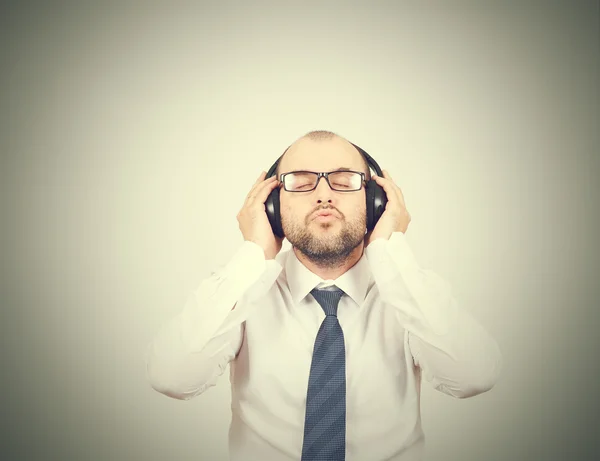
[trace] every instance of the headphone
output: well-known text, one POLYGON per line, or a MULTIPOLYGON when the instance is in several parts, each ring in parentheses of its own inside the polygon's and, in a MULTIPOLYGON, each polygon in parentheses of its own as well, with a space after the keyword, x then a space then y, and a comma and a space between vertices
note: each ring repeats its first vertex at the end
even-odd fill
MULTIPOLYGON (((365 186, 366 194, 367 231, 373 230, 376 224, 385 210, 385 206, 387 202, 387 197, 383 188, 377 184, 374 179, 370 179, 365 186)), ((265 207, 267 216, 274 234, 281 238, 285 236, 282 228, 280 210, 280 190, 277 186, 270 193, 265 203, 265 207)), ((366 152, 361 148, 351 143, 365 159, 369 167, 375 171, 378 176, 383 177, 382 171, 376 161, 366 152)), ((284 154, 290 148, 288 147, 269 169, 266 175, 265 180, 275 175, 276 168, 284 154)))

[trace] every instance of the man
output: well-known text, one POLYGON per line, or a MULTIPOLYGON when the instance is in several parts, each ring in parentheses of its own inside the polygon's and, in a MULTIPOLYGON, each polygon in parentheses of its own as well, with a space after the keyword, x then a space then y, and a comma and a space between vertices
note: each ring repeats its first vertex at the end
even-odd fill
POLYGON ((457 304, 448 283, 431 271, 420 268, 404 237, 411 219, 401 191, 387 171, 373 179, 385 190, 388 200, 384 212, 372 232, 366 234, 366 201, 364 184, 370 173, 363 157, 351 143, 336 134, 321 131, 309 133, 292 144, 280 161, 276 177, 266 179, 263 171, 251 189, 237 218, 245 242, 225 267, 202 282, 189 297, 181 313, 162 328, 148 348, 147 367, 149 380, 155 390, 174 398, 189 400, 214 385, 229 363, 232 392, 232 420, 229 435, 230 458, 234 461, 312 461, 422 461, 425 441, 420 418, 420 389, 422 376, 438 391, 461 399, 490 390, 498 379, 502 358, 496 342, 476 320, 457 304), (279 186, 282 228, 293 249, 280 253, 282 240, 273 234, 263 203, 274 188, 279 186), (348 172, 327 177, 297 173, 306 170, 318 173, 348 172))

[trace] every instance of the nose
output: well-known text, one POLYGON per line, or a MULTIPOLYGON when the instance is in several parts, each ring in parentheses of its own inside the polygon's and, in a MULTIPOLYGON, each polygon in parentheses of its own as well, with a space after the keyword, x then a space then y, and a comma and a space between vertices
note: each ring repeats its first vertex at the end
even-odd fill
POLYGON ((325 177, 321 177, 314 192, 318 203, 326 201, 331 203, 333 196, 333 191, 330 187, 325 177))

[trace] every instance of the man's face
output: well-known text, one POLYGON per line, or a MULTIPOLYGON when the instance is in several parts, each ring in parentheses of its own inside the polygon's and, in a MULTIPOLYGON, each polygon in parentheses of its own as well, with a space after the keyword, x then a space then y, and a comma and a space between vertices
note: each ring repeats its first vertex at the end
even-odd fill
MULTIPOLYGON (((329 186, 325 178, 321 178, 315 190, 304 192, 288 192, 281 185, 280 196, 280 209, 283 229, 286 237, 294 247, 320 267, 335 267, 346 261, 353 250, 363 242, 366 230, 366 200, 364 186, 359 191, 347 192, 334 191, 329 186), (328 218, 316 218, 316 211, 328 210, 334 214, 328 218)), ((293 171, 304 170, 316 172, 330 172, 342 167, 361 172, 365 172, 362 156, 351 144, 340 138, 315 141, 304 138, 296 142, 286 153, 280 164, 279 174, 293 171)))

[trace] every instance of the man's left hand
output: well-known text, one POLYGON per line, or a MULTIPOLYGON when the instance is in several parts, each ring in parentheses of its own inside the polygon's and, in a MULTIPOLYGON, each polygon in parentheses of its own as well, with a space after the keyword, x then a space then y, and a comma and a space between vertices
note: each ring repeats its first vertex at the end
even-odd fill
POLYGON ((387 201, 384 212, 372 231, 365 235, 365 248, 373 241, 378 238, 382 238, 389 239, 393 232, 400 232, 405 233, 411 220, 411 217, 406 208, 402 191, 394 182, 387 170, 382 170, 383 177, 374 174, 372 177, 384 190, 387 197, 387 201))

